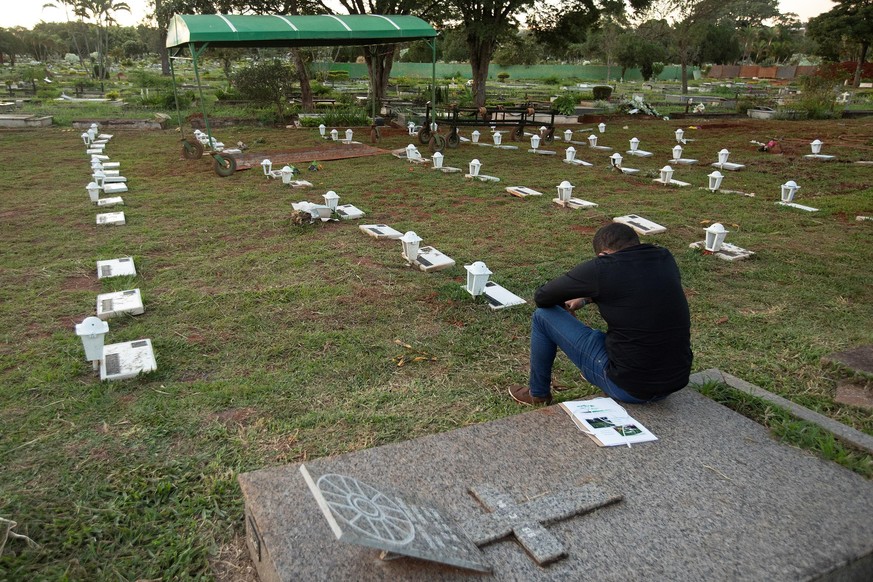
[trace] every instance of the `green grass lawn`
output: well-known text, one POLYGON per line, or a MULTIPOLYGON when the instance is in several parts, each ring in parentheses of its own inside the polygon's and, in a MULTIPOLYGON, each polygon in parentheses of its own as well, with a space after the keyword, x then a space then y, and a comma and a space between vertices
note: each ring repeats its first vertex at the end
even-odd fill
MULTIPOLYGON (((818 363, 822 355, 873 341, 873 289, 870 272, 873 222, 855 222, 855 215, 873 213, 870 167, 851 163, 873 157, 873 121, 757 122, 741 119, 706 123, 623 118, 609 121, 599 143, 625 151, 634 135, 655 158, 625 158, 625 165, 645 170, 637 178, 610 173, 606 154, 577 145, 577 157, 597 164, 592 169, 570 167, 558 157, 513 152, 466 146, 445 152, 445 164, 465 167, 474 156, 483 162, 482 173, 501 177, 501 184, 473 183, 384 155, 323 163, 323 171, 302 174, 315 188, 295 191, 264 178, 259 167, 219 179, 207 159, 183 161, 176 131, 116 132, 106 151, 129 178, 124 227, 98 227, 85 188, 91 173, 78 130, 0 131, 0 340, 0 513, 42 546, 35 551, 12 539, 0 560, 0 579, 183 579, 213 576, 212 560, 243 534, 242 501, 236 482, 237 473, 405 440, 522 412, 507 398, 506 385, 526 380, 530 305, 494 312, 462 291, 466 264, 483 259, 499 284, 530 300, 536 287, 591 256, 592 232, 619 214, 637 213, 669 228, 651 241, 669 248, 677 258, 691 307, 696 370, 717 367, 873 435, 870 411, 833 403, 837 372, 818 363), (92 371, 72 326, 94 312, 97 292, 141 288, 146 314, 111 320, 107 343, 152 338, 158 371, 137 380, 101 384, 92 371), (291 202, 317 200, 329 189, 368 213, 364 221, 414 231, 458 262, 451 270, 427 275, 404 266, 399 242, 370 239, 352 222, 291 226, 291 202), (705 221, 720 221, 730 230, 727 241, 757 252, 755 259, 733 265, 690 250, 688 244, 703 239, 705 221), (676 127, 687 129, 684 155, 706 163, 676 167, 675 178, 695 185, 680 190, 650 182, 670 157, 676 127), (700 190, 722 147, 747 170, 726 173, 723 188, 755 193, 755 198, 700 190), (138 277, 97 281, 96 260, 134 255, 138 277), (564 179, 575 184, 574 195, 600 204, 592 211, 569 211, 552 204, 555 188, 564 179), (780 184, 792 178, 802 186, 796 201, 822 209, 813 215, 777 206, 780 184), (826 163, 802 159, 815 137, 839 160, 826 163), (749 141, 781 136, 785 155, 761 154, 749 141), (502 189, 519 184, 547 193, 541 198, 511 198, 502 189), (413 361, 420 351, 434 357, 413 361)), ((215 131, 226 144, 243 140, 265 155, 322 145, 316 131, 239 127, 215 131)), ((561 356, 555 378, 574 387, 561 400, 597 394, 561 356)), ((851 453, 848 465, 869 477, 873 472, 870 457, 851 453)), ((385 149, 404 147, 408 136, 385 137, 385 149)), ((584 320, 603 327, 595 311, 588 307, 584 320)))

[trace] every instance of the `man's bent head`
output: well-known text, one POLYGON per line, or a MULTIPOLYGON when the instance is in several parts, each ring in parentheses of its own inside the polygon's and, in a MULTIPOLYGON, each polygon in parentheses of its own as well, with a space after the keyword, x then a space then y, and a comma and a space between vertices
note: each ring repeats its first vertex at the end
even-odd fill
POLYGON ((595 234, 593 240, 594 253, 598 254, 609 251, 614 252, 633 246, 641 244, 639 238, 636 232, 630 227, 621 223, 612 223, 600 228, 595 234))

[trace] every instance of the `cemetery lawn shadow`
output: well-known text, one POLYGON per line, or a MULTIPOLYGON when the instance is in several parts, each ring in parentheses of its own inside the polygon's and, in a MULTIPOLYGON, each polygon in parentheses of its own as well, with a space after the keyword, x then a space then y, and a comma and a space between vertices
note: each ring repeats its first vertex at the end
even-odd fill
MULTIPOLYGON (((235 478, 239 473, 410 439, 523 412, 505 396, 506 385, 526 380, 532 295, 538 286, 592 256, 591 238, 598 227, 631 212, 668 227, 649 241, 671 249, 679 264, 691 309, 695 370, 716 367, 873 435, 871 412, 833 401, 838 372, 819 363, 823 355, 873 342, 873 293, 869 273, 872 222, 856 222, 854 216, 873 214, 869 168, 851 162, 873 158, 873 120, 790 122, 731 121, 731 127, 707 127, 708 121, 610 120, 599 142, 623 152, 633 136, 655 157, 625 161, 642 172, 637 177, 611 173, 607 153, 578 146, 577 158, 595 163, 591 169, 563 165, 561 143, 554 158, 512 151, 467 145, 445 152, 445 165, 465 168, 475 156, 500 184, 475 183, 386 155, 325 162, 321 171, 302 173, 315 187, 295 190, 263 176, 259 167, 219 179, 207 160, 181 160, 177 131, 116 132, 106 150, 128 179, 125 227, 98 227, 85 188, 91 173, 77 130, 0 131, 0 180, 13 186, 0 190, 0 330, 0 460, 4 467, 0 513, 42 546, 37 552, 12 539, 0 557, 0 579, 244 579, 242 498, 235 478), (99 383, 87 362, 72 326, 95 311, 96 293, 140 288, 146 313, 111 319, 107 343, 152 339, 159 370, 128 382, 99 383), (404 265, 398 241, 378 241, 359 232, 359 223, 385 223, 402 232, 412 230, 458 263, 444 272, 425 274, 404 265), (290 220, 292 201, 318 201, 328 189, 368 213, 363 220, 296 226, 290 220), (465 264, 485 260, 496 282, 530 302, 496 312, 464 292, 465 264), (688 249, 713 221, 726 225, 729 242, 757 253, 753 259, 733 264, 688 249), (677 127, 686 129, 685 157, 700 159, 699 165, 676 167, 674 177, 693 184, 680 190, 651 183, 669 159, 677 127), (752 197, 701 190, 722 147, 746 170, 726 173, 722 188, 756 194, 752 197), (96 260, 134 256, 137 277, 96 280, 96 260), (574 196, 600 204, 593 210, 566 210, 550 202, 563 179, 575 185, 574 196), (776 205, 780 183, 793 179, 801 185, 797 201, 821 209, 811 215, 776 205), (837 162, 805 161, 803 144, 818 138, 837 162), (759 152, 750 141, 776 136, 788 142, 782 155, 759 152), (503 190, 512 184, 537 189, 543 197, 515 198, 503 190)), ((234 126, 215 132, 226 143, 254 143, 251 153, 318 148, 317 131, 234 126)), ((555 382, 571 387, 560 401, 598 394, 562 355, 555 367, 555 382)), ((819 445, 819 452, 871 478, 870 457, 829 452, 819 445)), ((394 135, 378 146, 387 150, 405 147, 409 137, 394 135)), ((602 330, 605 324, 590 306, 581 317, 602 330)), ((806 431, 786 420, 785 435, 806 431)))

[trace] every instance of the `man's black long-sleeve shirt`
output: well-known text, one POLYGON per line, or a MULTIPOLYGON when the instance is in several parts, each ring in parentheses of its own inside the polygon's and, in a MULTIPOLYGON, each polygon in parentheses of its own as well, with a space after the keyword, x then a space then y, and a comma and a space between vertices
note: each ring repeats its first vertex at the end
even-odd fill
POLYGON ((595 302, 608 326, 605 347, 610 360, 606 370, 608 375, 617 385, 636 397, 645 399, 679 390, 687 385, 693 356, 690 344, 690 314, 675 260, 667 249, 648 244, 640 244, 581 263, 565 274, 543 285, 536 291, 535 300, 538 307, 552 307, 574 298, 589 297, 595 302))

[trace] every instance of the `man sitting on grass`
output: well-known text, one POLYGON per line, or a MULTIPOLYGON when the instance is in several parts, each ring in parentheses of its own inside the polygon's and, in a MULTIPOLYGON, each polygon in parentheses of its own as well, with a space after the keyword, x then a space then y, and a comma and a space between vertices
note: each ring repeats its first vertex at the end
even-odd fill
POLYGON ((616 400, 628 403, 646 403, 660 400, 687 385, 692 361, 689 309, 680 280, 680 272, 671 253, 666 249, 650 244, 642 244, 634 230, 623 224, 613 223, 599 229, 592 240, 596 258, 581 263, 565 274, 541 286, 535 293, 536 310, 532 320, 529 386, 510 386, 509 393, 515 401, 526 405, 552 404, 551 377, 553 363, 559 346, 581 371, 584 378, 616 400), (606 333, 590 328, 575 317, 575 311, 589 303, 595 303, 608 327, 606 333))

